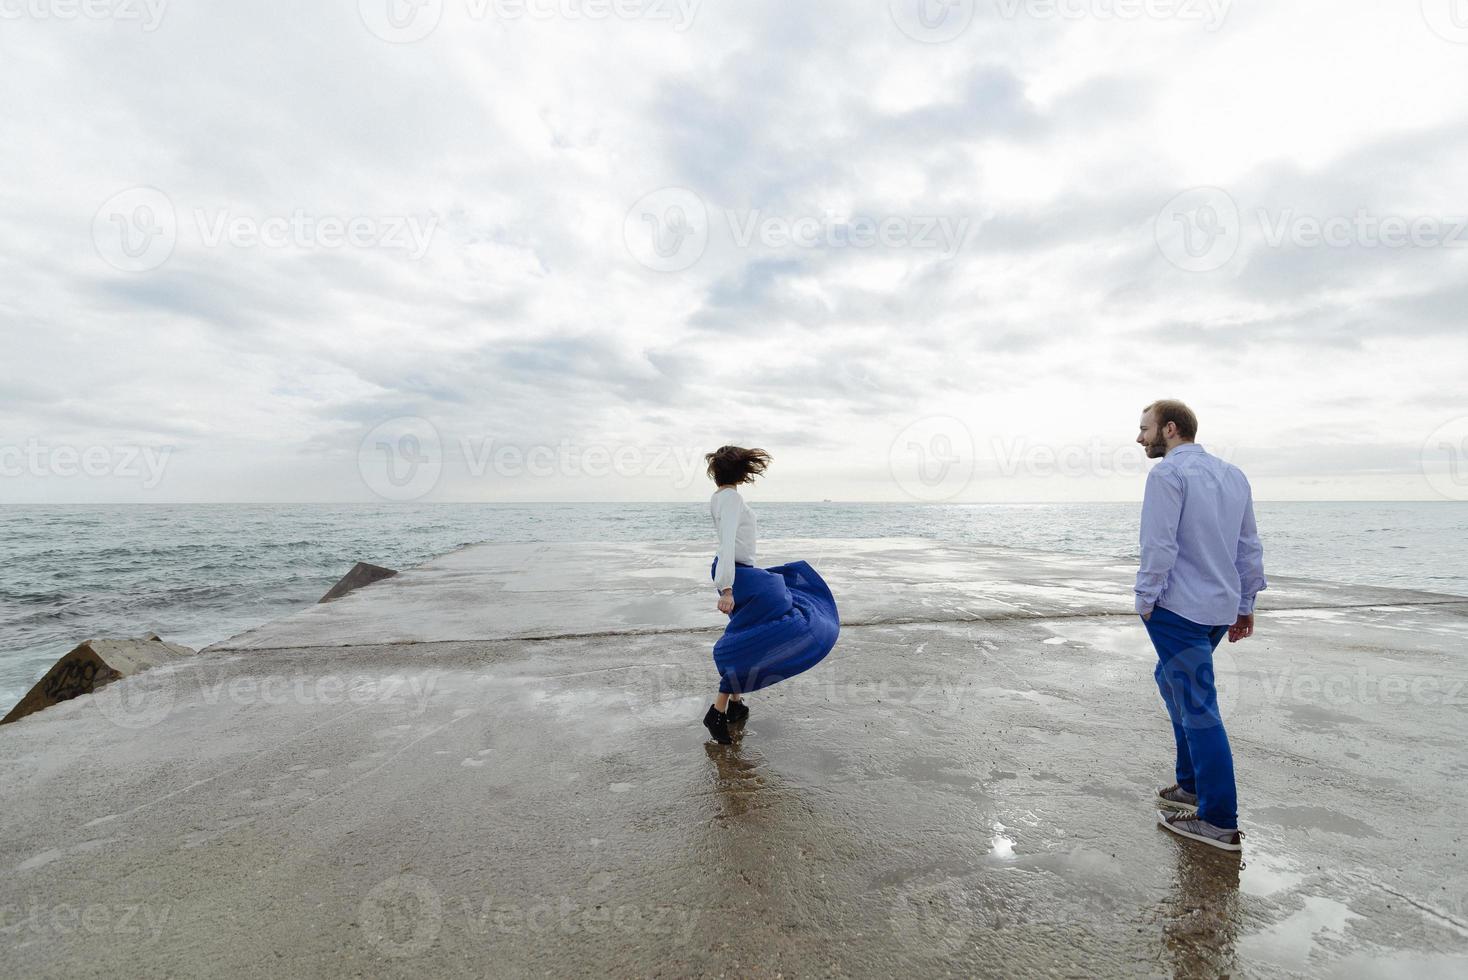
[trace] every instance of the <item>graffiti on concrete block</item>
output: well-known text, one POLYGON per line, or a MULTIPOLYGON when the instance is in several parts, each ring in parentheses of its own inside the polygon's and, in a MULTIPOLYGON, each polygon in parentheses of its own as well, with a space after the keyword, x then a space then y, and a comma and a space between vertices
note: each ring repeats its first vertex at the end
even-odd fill
POLYGON ((82 657, 78 657, 66 663, 45 680, 43 691, 46 697, 55 701, 65 701, 90 692, 99 681, 105 683, 120 676, 118 672, 96 661, 82 657))

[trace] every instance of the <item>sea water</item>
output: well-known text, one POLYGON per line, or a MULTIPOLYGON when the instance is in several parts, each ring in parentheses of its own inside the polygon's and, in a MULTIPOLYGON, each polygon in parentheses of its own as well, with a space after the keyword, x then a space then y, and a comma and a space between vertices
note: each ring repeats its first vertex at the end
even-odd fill
MULTIPOLYGON (((359 559, 403 570, 469 543, 586 540, 707 540, 714 546, 706 498, 682 504, 165 505, 0 507, 0 714, 7 710, 59 656, 87 637, 157 632, 168 640, 199 648, 312 604, 359 559)), ((1468 595, 1468 502, 1392 503, 1260 503, 1256 507, 1268 573, 1468 595)), ((921 536, 947 541, 1036 549, 1136 561, 1139 504, 862 504, 762 502, 752 493, 762 538, 921 536)))

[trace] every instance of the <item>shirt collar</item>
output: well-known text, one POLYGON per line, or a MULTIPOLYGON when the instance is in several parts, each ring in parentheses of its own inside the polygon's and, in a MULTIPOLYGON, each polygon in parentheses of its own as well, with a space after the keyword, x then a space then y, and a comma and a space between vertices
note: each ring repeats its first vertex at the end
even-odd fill
POLYGON ((1204 452, 1204 446, 1194 443, 1184 443, 1175 447, 1166 454, 1168 457, 1178 454, 1193 452, 1204 452))

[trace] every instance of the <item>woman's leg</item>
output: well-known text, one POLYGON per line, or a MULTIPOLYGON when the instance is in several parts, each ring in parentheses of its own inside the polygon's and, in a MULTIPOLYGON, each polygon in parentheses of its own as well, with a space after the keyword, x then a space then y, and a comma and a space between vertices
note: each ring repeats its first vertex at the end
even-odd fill
POLYGON ((731 695, 727 692, 720 692, 717 696, 714 706, 721 713, 727 712, 728 705, 731 695))
POLYGON ((731 694, 729 705, 726 710, 731 725, 742 725, 747 719, 749 715, 749 709, 739 693, 735 692, 731 694))

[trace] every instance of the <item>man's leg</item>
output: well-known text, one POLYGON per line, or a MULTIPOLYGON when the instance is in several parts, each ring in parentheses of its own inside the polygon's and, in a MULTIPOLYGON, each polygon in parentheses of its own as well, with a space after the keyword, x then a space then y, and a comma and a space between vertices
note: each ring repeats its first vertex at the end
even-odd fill
MULTIPOLYGON (((1153 674, 1171 721, 1174 735, 1176 756, 1175 765, 1175 776, 1178 786, 1188 793, 1196 795, 1195 775, 1181 714, 1175 702, 1171 686, 1165 678, 1160 648, 1159 649, 1159 662, 1153 674)), ((1154 635, 1154 647, 1158 643, 1154 635)))
POLYGON ((1199 778, 1200 785, 1206 782, 1210 789, 1209 798, 1205 799, 1200 791, 1199 812, 1201 818, 1219 827, 1238 828, 1236 780, 1231 748, 1218 704, 1213 658, 1213 654, 1228 630, 1228 626, 1211 627, 1209 634, 1207 685, 1208 702, 1212 706, 1210 717, 1216 719, 1218 724, 1195 730, 1208 744, 1209 763, 1207 773, 1199 778))
POLYGON ((1232 755, 1219 710, 1214 675, 1213 650, 1226 632, 1226 627, 1207 627, 1171 614, 1161 633, 1166 642, 1158 645, 1163 677, 1172 689, 1195 777, 1199 818, 1220 828, 1237 828, 1237 801, 1232 755))

